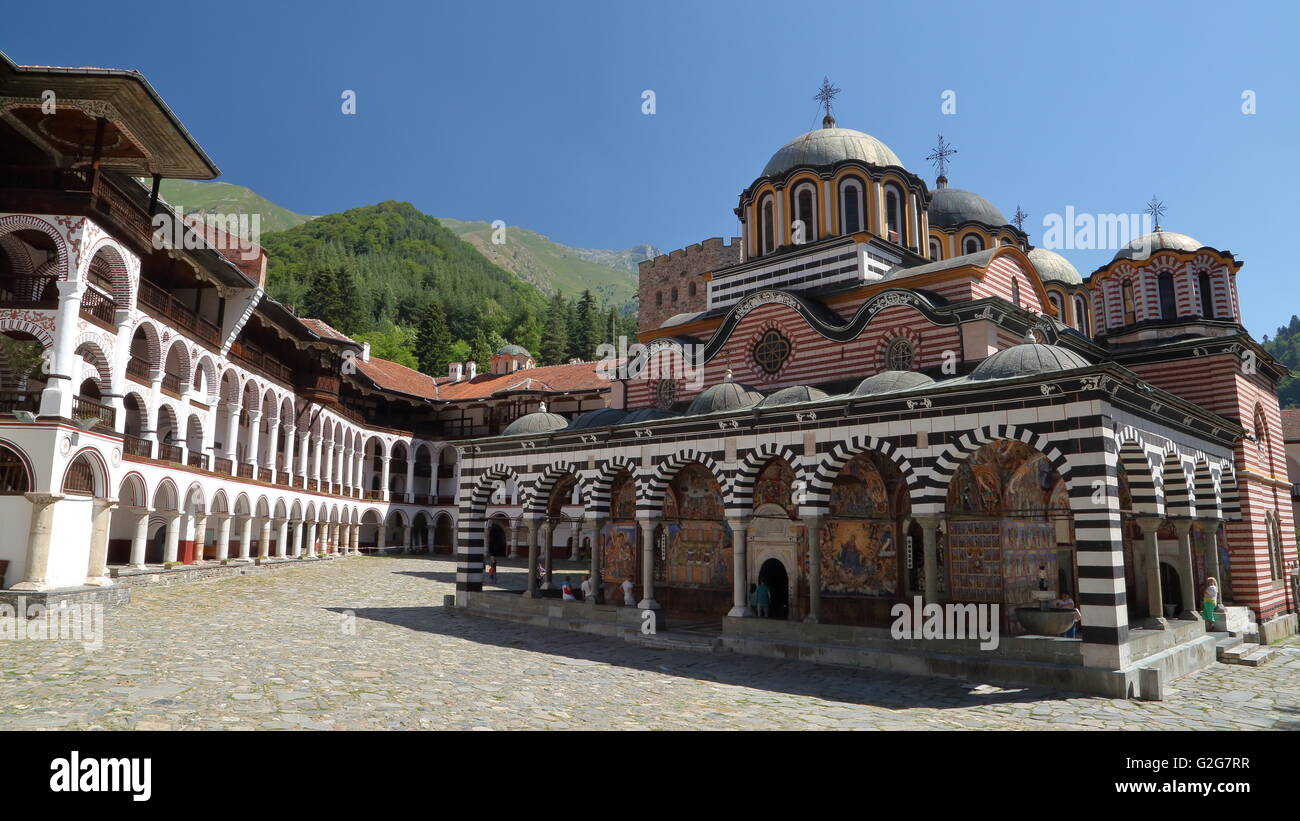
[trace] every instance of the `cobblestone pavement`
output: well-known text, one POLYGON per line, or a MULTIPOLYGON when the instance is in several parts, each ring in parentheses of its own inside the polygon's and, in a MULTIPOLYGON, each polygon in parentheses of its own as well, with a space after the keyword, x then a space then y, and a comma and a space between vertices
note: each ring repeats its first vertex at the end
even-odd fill
MULTIPOLYGON (((1165 703, 1141 703, 839 668, 726 654, 712 655, 651 649, 612 639, 522 626, 446 611, 441 598, 453 590, 454 563, 425 557, 358 557, 203 583, 137 589, 130 606, 108 613, 103 648, 92 653, 74 641, 0 641, 0 729, 62 728, 71 729, 357 729, 520 728, 673 729, 732 728, 1083 729, 1300 728, 1300 646, 1281 650, 1281 658, 1260 669, 1218 664, 1175 683, 1165 703)), ((502 566, 502 584, 519 586, 523 571, 502 566)))

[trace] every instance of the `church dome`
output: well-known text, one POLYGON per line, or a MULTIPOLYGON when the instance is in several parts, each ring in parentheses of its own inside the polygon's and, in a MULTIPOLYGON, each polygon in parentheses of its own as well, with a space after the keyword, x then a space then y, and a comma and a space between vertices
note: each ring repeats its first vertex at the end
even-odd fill
POLYGON ((602 427, 619 424, 627 414, 623 410, 607 407, 585 412, 574 419, 567 427, 571 430, 577 430, 602 427))
POLYGON ((927 211, 929 222, 932 227, 947 228, 954 228, 966 222, 974 222, 990 227, 998 228, 1008 224, 1005 217, 996 206, 980 195, 969 191, 944 187, 939 187, 932 192, 932 199, 927 211))
POLYGON ((509 424, 502 432, 501 436, 528 435, 538 435, 552 432, 568 427, 569 421, 558 414, 542 411, 538 411, 521 416, 509 424))
POLYGON ((827 393, 819 389, 807 386, 792 386, 775 391, 758 403, 760 407, 771 407, 796 404, 820 400, 828 397, 827 393))
POLYGON ((654 421, 662 419, 670 418, 681 415, 673 411, 660 408, 650 407, 652 408, 644 408, 629 412, 616 423, 620 425, 627 424, 633 424, 654 421))
POLYGON ((1049 249, 1035 247, 1029 251, 1028 256, 1035 266, 1044 282, 1053 281, 1071 285, 1082 284, 1082 278, 1078 271, 1065 257, 1049 249))
POLYGON ((887 370, 862 380, 852 393, 856 396, 866 396, 910 389, 926 385, 933 384, 934 380, 929 376, 915 371, 893 370, 887 370))
POLYGON ((806 133, 788 142, 774 154, 763 169, 762 176, 774 176, 782 174, 798 166, 825 166, 848 160, 855 160, 878 166, 903 166, 896 154, 881 141, 860 131, 835 127, 824 127, 806 133))
POLYGON ((687 415, 697 415, 744 409, 756 404, 764 398, 759 392, 751 388, 732 381, 724 381, 705 390, 695 397, 686 411, 687 415))
POLYGON ((970 380, 1006 379, 1089 367, 1091 363, 1076 353, 1054 345, 1028 342, 1016 345, 997 352, 983 360, 970 374, 970 380))
POLYGON ((1148 258, 1156 252, 1161 250, 1196 251, 1205 246, 1196 239, 1180 233, 1158 230, 1133 240, 1121 248, 1115 255, 1112 261, 1124 259, 1139 261, 1148 258))
POLYGON ((498 355, 521 356, 532 356, 529 352, 521 346, 513 344, 508 344, 501 347, 496 353, 498 355))

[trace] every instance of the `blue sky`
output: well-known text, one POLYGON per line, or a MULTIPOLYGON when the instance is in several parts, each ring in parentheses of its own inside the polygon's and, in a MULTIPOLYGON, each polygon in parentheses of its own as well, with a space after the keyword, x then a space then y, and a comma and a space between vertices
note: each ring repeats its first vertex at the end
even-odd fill
MULTIPOLYGON (((1232 251, 1247 262, 1239 277, 1248 328, 1259 338, 1300 312, 1293 245, 1300 187, 1296 148, 1300 134, 1300 4, 1142 3, 884 3, 696 2, 598 3, 263 2, 207 7, 122 3, 107 14, 102 3, 25 4, 7 9, 0 47, 19 63, 133 68, 146 75, 222 169, 224 180, 244 184, 295 212, 321 214, 389 199, 407 200, 434 216, 507 221, 580 247, 624 248, 645 241, 667 251, 710 236, 734 234, 736 197, 784 142, 820 124, 813 95, 824 74, 843 90, 835 108, 840 125, 876 135, 931 184, 935 173, 924 159, 940 133, 959 150, 949 174, 952 186, 981 192, 1010 216, 1018 204, 1029 213, 1030 240, 1041 239, 1047 213, 1138 213, 1154 193, 1167 205, 1164 227, 1232 251), (357 115, 339 112, 344 89, 357 92, 357 115), (656 114, 640 112, 645 89, 656 92, 656 114), (941 113, 942 93, 956 93, 956 114, 941 113), (1255 93, 1256 114, 1242 113, 1242 93, 1255 93)), ((1066 254, 1085 275, 1112 255, 1099 250, 1066 254)))

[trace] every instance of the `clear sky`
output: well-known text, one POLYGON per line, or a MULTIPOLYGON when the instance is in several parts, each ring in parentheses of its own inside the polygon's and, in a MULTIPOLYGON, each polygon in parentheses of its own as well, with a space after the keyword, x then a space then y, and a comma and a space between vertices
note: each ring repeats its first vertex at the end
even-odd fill
MULTIPOLYGON (((431 215, 521 224, 572 246, 616 248, 648 242, 666 251, 712 236, 737 234, 736 197, 784 142, 821 124, 812 96, 825 75, 842 89, 835 108, 840 125, 873 134, 892 148, 907 167, 933 184, 934 171, 924 159, 941 132, 958 150, 949 173, 952 186, 982 193, 1010 217, 1018 204, 1031 216, 1025 228, 1041 243, 1044 215, 1065 213, 1139 213, 1154 194, 1166 204, 1163 227, 1234 252, 1247 263, 1239 276, 1247 327, 1259 338, 1300 311, 1295 257, 1300 123, 1300 3, 1176 3, 718 2, 366 2, 172 4, 69 2, 6 6, 0 46, 17 63, 131 68, 145 74, 223 171, 222 180, 244 184, 291 210, 317 215, 390 199, 408 200, 431 215), (356 116, 340 113, 342 91, 357 92, 356 116), (655 92, 656 113, 642 114, 644 90, 655 92), (955 92, 956 113, 941 111, 945 91, 955 92), (1242 113, 1246 91, 1253 92, 1255 114, 1242 113)), ((1064 252, 1086 276, 1113 253, 1095 250, 1064 252)))

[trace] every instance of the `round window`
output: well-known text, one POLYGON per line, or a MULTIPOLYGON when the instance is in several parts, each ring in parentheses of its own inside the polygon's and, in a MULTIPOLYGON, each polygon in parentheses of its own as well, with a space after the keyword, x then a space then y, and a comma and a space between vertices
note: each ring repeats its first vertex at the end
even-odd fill
POLYGON ((909 371, 914 369, 914 352, 912 344, 908 340, 901 338, 897 338, 890 343, 886 351, 887 369, 892 370, 902 370, 909 371))
POLYGON ((669 379, 661 379, 656 386, 656 403, 659 408, 664 409, 670 409, 676 400, 677 396, 677 384, 675 380, 669 379))
POLYGON ((779 371, 790 354, 791 348, 789 340, 776 329, 768 329, 754 346, 753 356, 756 363, 763 371, 769 374, 774 374, 779 371))

